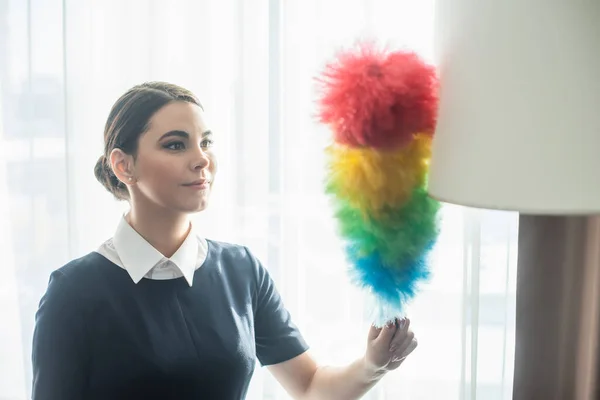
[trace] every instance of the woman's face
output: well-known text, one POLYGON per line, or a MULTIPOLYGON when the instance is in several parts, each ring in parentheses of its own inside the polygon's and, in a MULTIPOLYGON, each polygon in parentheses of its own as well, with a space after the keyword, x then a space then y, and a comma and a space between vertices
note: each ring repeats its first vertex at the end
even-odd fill
POLYGON ((204 210, 207 206, 210 193, 217 169, 215 156, 213 152, 213 135, 207 127, 202 109, 195 104, 184 102, 174 102, 167 105, 154 114, 150 121, 148 131, 140 136, 137 155, 133 167, 134 184, 129 186, 133 201, 139 199, 175 211, 190 213, 204 210))

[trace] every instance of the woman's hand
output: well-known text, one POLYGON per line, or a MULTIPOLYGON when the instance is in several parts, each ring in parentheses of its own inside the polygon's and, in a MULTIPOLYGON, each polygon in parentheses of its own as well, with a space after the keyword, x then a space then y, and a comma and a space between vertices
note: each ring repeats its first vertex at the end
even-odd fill
POLYGON ((306 352, 290 360, 270 366, 268 368, 293 398, 304 399, 358 399, 363 397, 388 371, 396 369, 415 348, 417 344, 413 334, 409 329, 410 321, 406 319, 397 321, 389 326, 382 329, 372 327, 369 333, 367 350, 364 356, 352 363, 344 367, 338 367, 318 366, 311 356, 306 352))
POLYGON ((382 328, 377 328, 372 325, 368 335, 368 342, 365 357, 365 361, 368 368, 372 368, 375 377, 384 373, 398 368, 406 358, 417 346, 417 342, 414 337, 414 333, 409 329, 410 325, 410 320, 406 318, 391 323, 382 328))

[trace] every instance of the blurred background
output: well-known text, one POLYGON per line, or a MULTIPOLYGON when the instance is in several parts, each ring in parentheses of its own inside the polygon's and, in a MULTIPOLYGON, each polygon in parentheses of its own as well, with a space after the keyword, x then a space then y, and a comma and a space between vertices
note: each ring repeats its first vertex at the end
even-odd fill
MULTIPOLYGON (((30 397, 31 375, 30 351, 35 312, 51 271, 93 250, 111 235, 127 205, 115 201, 95 180, 92 169, 103 149, 103 127, 112 103, 131 86, 149 80, 167 80, 195 91, 205 106, 212 130, 216 133, 220 168, 210 208, 197 217, 197 226, 206 237, 247 245, 258 255, 274 277, 286 303, 320 363, 345 364, 362 355, 369 323, 362 309, 364 296, 348 283, 343 251, 323 188, 324 152, 330 133, 315 122, 315 76, 339 48, 352 45, 359 37, 369 36, 395 47, 412 49, 433 63, 434 0, 47 0, 0 0, 0 317, 0 400, 24 400, 30 397)), ((420 345, 400 370, 388 375, 365 399, 510 400, 513 370, 517 227, 517 214, 444 206, 441 237, 433 255, 433 277, 409 310, 420 345)), ((289 398, 265 369, 257 368, 247 399, 283 400, 289 398)))

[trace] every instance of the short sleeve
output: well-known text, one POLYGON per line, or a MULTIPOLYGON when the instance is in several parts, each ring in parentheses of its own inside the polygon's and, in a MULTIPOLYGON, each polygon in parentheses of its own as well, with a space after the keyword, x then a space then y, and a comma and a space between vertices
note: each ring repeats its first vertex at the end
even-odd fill
POLYGON ((254 264, 257 286, 255 295, 254 326, 257 358, 263 366, 277 364, 292 359, 308 350, 308 346, 297 327, 293 322, 290 313, 285 307, 273 280, 268 272, 256 258, 246 249, 254 264))
POLYGON ((69 287, 66 276, 61 271, 55 271, 51 276, 47 290, 41 300, 36 316, 35 328, 33 337, 32 356, 33 377, 32 394, 32 400, 84 400, 87 380, 87 371, 88 349, 86 345, 85 323, 81 311, 81 303, 73 294, 73 290, 69 287))

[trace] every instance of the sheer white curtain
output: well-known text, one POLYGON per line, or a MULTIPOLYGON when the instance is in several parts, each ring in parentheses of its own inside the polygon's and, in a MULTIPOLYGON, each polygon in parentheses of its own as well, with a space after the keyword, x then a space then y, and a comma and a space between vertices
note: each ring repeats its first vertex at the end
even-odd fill
MULTIPOLYGON (((110 106, 128 87, 147 80, 167 80, 194 90, 203 100, 218 140, 220 170, 211 208, 198 217, 198 225, 207 237, 249 245, 270 269, 287 304, 320 362, 331 364, 347 363, 363 353, 368 324, 363 315, 361 294, 347 283, 343 254, 323 189, 323 152, 329 133, 314 122, 314 76, 337 47, 350 44, 363 33, 398 46, 408 46, 432 60, 433 0, 77 0, 0 0, 0 400, 23 400, 29 396, 31 378, 30 353, 34 314, 50 273, 70 259, 87 253, 111 235, 126 205, 115 202, 93 178, 93 166, 102 150, 102 128, 110 106)), ((421 346, 400 370, 387 376, 367 399, 509 399, 512 381, 516 248, 516 215, 445 206, 442 236, 435 252, 434 275, 410 311, 421 346)), ((266 371, 257 369, 248 399, 283 399, 287 397, 266 371)))

